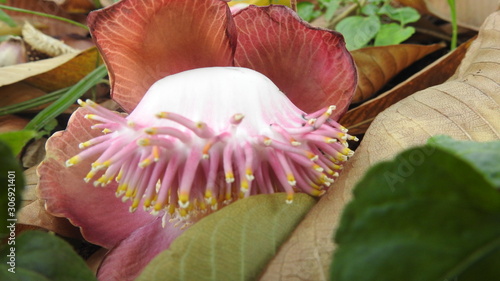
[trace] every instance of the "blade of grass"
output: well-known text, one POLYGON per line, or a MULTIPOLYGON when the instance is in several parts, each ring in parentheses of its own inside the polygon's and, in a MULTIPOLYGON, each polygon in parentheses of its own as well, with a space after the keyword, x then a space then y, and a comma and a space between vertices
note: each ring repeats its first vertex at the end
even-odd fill
POLYGON ((75 21, 65 18, 49 14, 34 11, 18 8, 5 5, 0 5, 0 9, 8 10, 13 11, 42 16, 48 18, 54 19, 72 24, 79 27, 89 30, 89 28, 85 25, 75 21))
POLYGON ((451 16, 452 24, 452 38, 450 48, 452 50, 456 49, 457 45, 458 29, 457 17, 456 12, 456 7, 455 0, 448 0, 448 3, 450 7, 451 16))
POLYGON ((19 112, 45 104, 56 100, 64 94, 70 87, 64 88, 45 95, 12 105, 3 107, 0 108, 0 116, 11 114, 19 112))
POLYGON ((8 26, 12 27, 16 27, 17 25, 15 21, 7 14, 2 10, 0 10, 0 21, 1 21, 5 22, 8 26))
POLYGON ((39 113, 26 125, 25 129, 40 130, 51 120, 56 117, 64 111, 87 91, 94 86, 100 82, 107 74, 107 70, 104 64, 99 66, 76 84, 69 89, 65 94, 52 104, 48 107, 43 110, 39 113))

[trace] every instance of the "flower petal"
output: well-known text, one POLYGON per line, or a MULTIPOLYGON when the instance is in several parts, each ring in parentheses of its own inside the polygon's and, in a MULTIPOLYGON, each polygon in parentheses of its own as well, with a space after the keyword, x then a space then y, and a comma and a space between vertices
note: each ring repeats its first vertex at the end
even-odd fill
POLYGON ((140 228, 134 232, 127 238, 120 243, 113 249, 108 254, 101 265, 98 272, 98 279, 102 281, 123 281, 134 280, 148 263, 157 255, 168 248, 173 240, 183 232, 180 227, 176 227, 171 223, 167 223, 164 229, 161 225, 161 218, 156 220, 140 228))
POLYGON ((112 84, 112 96, 128 113, 134 108, 150 86, 156 81, 168 75, 191 69, 212 66, 232 66, 236 36, 235 29, 228 6, 225 2, 218 0, 193 0, 189 1, 179 0, 124 0, 116 4, 90 14, 88 20, 92 35, 103 56, 109 71, 112 84))
POLYGON ((336 105, 337 109, 333 114, 336 119, 346 111, 354 92, 357 79, 356 69, 351 56, 345 47, 345 43, 342 36, 336 32, 312 27, 301 19, 289 8, 282 6, 261 7, 251 6, 236 14, 234 18, 238 33, 238 47, 235 54, 235 61, 236 65, 250 68, 259 71, 268 77, 301 109, 306 112, 313 112, 329 105, 336 105))
POLYGON ((65 167, 65 161, 79 153, 78 144, 100 134, 99 130, 91 131, 92 122, 85 119, 84 115, 89 112, 80 107, 72 116, 66 131, 55 133, 47 142, 46 148, 47 152, 46 158, 39 167, 37 171, 40 178, 38 189, 40 198, 44 200, 47 211, 55 216, 68 218, 75 225, 81 227, 82 234, 89 242, 100 245, 106 248, 110 248, 123 239, 129 236, 131 232, 156 218, 141 209, 132 214, 128 210, 130 204, 124 203, 115 197, 116 184, 112 183, 104 188, 96 188, 90 183, 86 183, 83 179, 90 169, 91 159, 69 168, 65 167))

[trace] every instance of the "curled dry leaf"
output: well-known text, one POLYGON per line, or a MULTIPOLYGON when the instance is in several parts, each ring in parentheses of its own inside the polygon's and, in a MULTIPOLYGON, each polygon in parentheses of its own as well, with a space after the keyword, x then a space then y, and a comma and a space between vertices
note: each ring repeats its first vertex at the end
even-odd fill
POLYGON ((40 31, 27 22, 23 26, 22 33, 24 41, 30 45, 34 49, 45 54, 49 55, 50 57, 54 57, 65 54, 70 53, 77 52, 77 50, 70 47, 63 42, 45 34, 40 31))
POLYGON ((349 129, 350 134, 357 135, 364 134, 371 123, 378 114, 390 106, 416 92, 444 82, 454 73, 464 56, 473 39, 461 45, 452 52, 441 58, 409 78, 404 82, 398 85, 392 89, 350 110, 342 117, 340 122, 349 129))
POLYGON ((482 26, 477 39, 471 46, 455 75, 453 80, 416 93, 392 106, 378 116, 371 125, 355 155, 345 166, 345 170, 335 185, 312 209, 280 250, 263 274, 262 280, 328 280, 332 254, 335 248, 332 238, 344 206, 351 198, 351 191, 355 184, 364 174, 370 166, 382 160, 389 159, 408 147, 425 143, 428 138, 434 135, 445 134, 457 139, 480 141, 500 140, 500 49, 497 43, 500 39, 500 11, 489 17, 482 26))
POLYGON ((355 50, 351 53, 358 69, 358 84, 355 95, 352 101, 354 103, 359 103, 371 97, 396 75, 408 66, 427 55, 446 46, 443 44, 424 45, 408 44, 395 45, 375 47, 369 47, 355 50))

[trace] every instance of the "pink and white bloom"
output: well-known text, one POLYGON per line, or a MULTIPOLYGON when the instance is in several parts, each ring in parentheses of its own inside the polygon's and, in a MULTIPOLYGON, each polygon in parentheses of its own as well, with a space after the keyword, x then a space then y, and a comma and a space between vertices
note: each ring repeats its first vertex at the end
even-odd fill
POLYGON ((356 73, 352 59, 346 50, 341 36, 335 32, 313 28, 299 19, 293 11, 283 6, 259 7, 252 6, 232 15, 226 3, 220 0, 123 0, 117 4, 89 15, 90 28, 108 68, 112 85, 112 97, 129 115, 109 111, 90 101, 80 101, 82 107, 72 115, 66 131, 53 134, 47 145, 47 158, 39 168, 40 179, 39 190, 49 212, 57 216, 67 217, 73 224, 80 227, 85 238, 91 242, 112 250, 102 265, 98 275, 100 280, 132 280, 154 256, 166 248, 182 231, 175 223, 186 225, 234 200, 259 193, 284 192, 284 202, 292 203, 294 192, 305 192, 316 196, 321 195, 334 180, 343 163, 352 153, 347 147, 347 139, 352 138, 336 120, 346 111, 355 88, 356 73), (116 196, 131 202, 124 205, 116 196))

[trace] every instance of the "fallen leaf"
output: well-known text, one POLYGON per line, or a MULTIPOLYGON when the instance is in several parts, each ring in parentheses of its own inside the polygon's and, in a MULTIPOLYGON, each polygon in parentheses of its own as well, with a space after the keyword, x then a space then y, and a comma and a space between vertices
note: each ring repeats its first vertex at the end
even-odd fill
MULTIPOLYGON (((22 24, 25 21, 29 21, 34 26, 38 28, 47 35, 56 37, 68 34, 76 34, 84 36, 88 34, 88 30, 78 26, 58 20, 36 15, 24 13, 5 10, 5 12, 11 16, 18 24, 22 24)), ((73 15, 68 13, 62 9, 55 3, 49 1, 33 0, 7 0, 5 5, 18 8, 54 15, 61 17, 70 19, 79 22, 85 22, 85 15, 73 15)), ((13 31, 19 31, 17 28, 13 31)))
MULTIPOLYGON (((12 105, 27 101, 38 97, 45 96, 46 92, 22 82, 16 83, 0 87, 0 107, 3 107, 12 105)), ((39 109, 42 107, 38 107, 35 109, 39 109)))
POLYGON ((333 188, 329 190, 311 210, 268 266, 261 280, 328 280, 329 268, 335 246, 332 241, 333 235, 338 226, 340 216, 344 207, 351 199, 353 186, 364 175, 368 168, 379 161, 389 159, 406 148, 425 143, 430 136, 441 134, 448 135, 456 139, 480 141, 500 140, 500 50, 497 43, 500 39, 500 13, 498 12, 490 16, 483 25, 476 40, 471 46, 452 80, 416 93, 392 106, 378 115, 368 130, 355 155, 345 164, 343 172, 333 188))
POLYGON ((47 140, 47 138, 40 138, 27 145, 26 147, 22 157, 22 161, 23 167, 34 167, 38 165, 44 158, 46 153, 45 152, 45 144, 47 140))
POLYGON ((358 69, 358 84, 355 95, 351 103, 358 103, 366 100, 371 97, 396 75, 416 61, 431 53, 444 47, 444 44, 423 45, 409 44, 394 45, 375 47, 368 47, 352 51, 351 53, 358 69))
POLYGON ((36 87, 48 91, 52 91, 73 85, 80 80, 97 66, 99 61, 98 56, 98 52, 94 47, 85 51, 67 54, 52 58, 38 61, 4 67, 0 68, 0 86, 8 85, 25 80, 36 87))
POLYGON ((251 196, 236 202, 204 218, 189 228, 171 244, 169 248, 154 258, 143 271, 137 280, 158 281, 177 280, 256 280, 263 268, 292 230, 314 204, 316 200, 305 194, 297 194, 292 204, 285 204, 285 193, 277 193, 251 196))
POLYGON ((74 85, 82 79, 99 65, 102 64, 98 50, 94 47, 91 48, 79 53, 78 55, 65 63, 50 71, 45 72, 35 76, 27 77, 25 81, 30 84, 45 91, 49 92, 68 87, 74 85))
POLYGON ((2 133, 21 130, 28 124, 29 120, 13 115, 7 115, 3 116, 0 116, 0 133, 2 133))
MULTIPOLYGON (((475 30, 478 30, 481 25, 488 15, 499 8, 499 4, 498 0, 482 0, 480 3, 476 0, 462 0, 458 1, 455 1, 458 25, 464 27, 475 30)), ((431 13, 440 18, 451 22, 451 15, 448 1, 442 0, 424 0, 427 10, 431 13)))
POLYGON ((468 48, 473 41, 473 39, 461 45, 452 52, 442 57, 433 63, 390 90, 350 110, 341 118, 340 123, 348 128, 350 134, 355 135, 363 134, 377 115, 388 107, 418 91, 445 82, 456 70, 464 56, 468 48))

